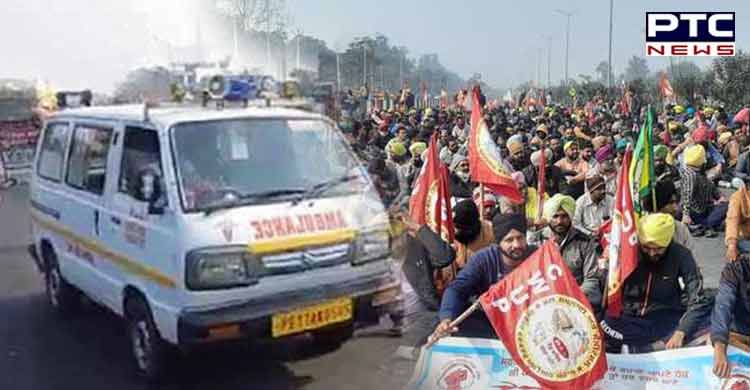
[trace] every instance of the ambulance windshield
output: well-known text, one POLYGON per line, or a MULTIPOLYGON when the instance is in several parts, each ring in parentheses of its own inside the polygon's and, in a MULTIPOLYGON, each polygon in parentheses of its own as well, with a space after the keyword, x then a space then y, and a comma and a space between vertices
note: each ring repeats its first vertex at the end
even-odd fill
POLYGON ((183 205, 186 211, 198 211, 226 201, 245 199, 252 203, 299 195, 309 194, 311 189, 320 188, 322 184, 341 178, 356 176, 355 180, 341 180, 340 185, 328 186, 317 195, 322 197, 341 195, 359 190, 367 184, 358 162, 349 151, 343 138, 336 130, 323 121, 314 120, 260 119, 233 119, 225 120, 184 123, 175 126, 172 136, 183 205))

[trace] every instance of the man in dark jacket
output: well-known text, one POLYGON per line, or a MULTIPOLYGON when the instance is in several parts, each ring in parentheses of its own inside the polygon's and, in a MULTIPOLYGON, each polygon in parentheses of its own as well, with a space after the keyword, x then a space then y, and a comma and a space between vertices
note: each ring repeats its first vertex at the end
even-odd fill
MULTIPOLYGON (((493 217, 493 224, 494 236, 498 241, 497 245, 492 245, 476 253, 445 291, 443 297, 438 315, 440 322, 431 337, 431 342, 459 331, 450 325, 451 321, 458 317, 470 304, 470 300, 480 295, 522 263, 536 248, 528 245, 526 241, 526 217, 522 214, 504 214, 493 217)), ((462 323, 462 335, 472 337, 480 337, 495 338, 496 336, 489 322, 482 311, 476 311, 462 323)))
POLYGON ((714 350, 714 374, 723 378, 729 377, 731 368, 727 360, 727 346, 731 343, 747 347, 750 343, 750 264, 747 260, 741 259, 727 264, 722 273, 711 319, 711 340, 714 350))
MULTIPOLYGON (((552 160, 553 156, 552 152, 548 148, 546 154, 545 187, 547 194, 551 196, 555 194, 563 192, 566 187, 563 172, 560 168, 554 165, 552 160)), ((531 164, 527 166, 522 170, 528 186, 536 188, 537 186, 539 166, 541 162, 541 151, 536 151, 531 154, 531 164)))
POLYGON ((567 195, 557 194, 544 202, 543 216, 549 225, 550 238, 554 240, 559 246, 562 257, 592 306, 598 309, 601 305, 601 285, 598 273, 597 252, 597 242, 593 239, 573 226, 572 221, 575 211, 576 203, 574 199, 567 195))
POLYGON ((676 226, 672 215, 656 213, 642 217, 638 225, 638 235, 641 249, 639 262, 635 270, 625 281, 622 289, 623 295, 623 314, 619 317, 606 316, 602 323, 604 332, 607 337, 608 350, 618 351, 624 343, 638 352, 680 348, 700 330, 707 326, 713 301, 704 295, 702 276, 690 251, 672 240, 676 226), (679 278, 684 282, 684 288, 680 287, 679 278), (687 299, 683 304, 683 294, 687 299))

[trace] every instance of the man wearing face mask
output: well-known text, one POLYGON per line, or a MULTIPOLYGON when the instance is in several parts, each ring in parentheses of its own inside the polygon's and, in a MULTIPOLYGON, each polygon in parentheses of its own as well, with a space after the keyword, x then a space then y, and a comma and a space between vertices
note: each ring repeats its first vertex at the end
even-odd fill
MULTIPOLYGON (((460 330, 450 326, 451 321, 458 317, 470 304, 470 299, 480 295, 522 263, 537 247, 527 245, 526 236, 526 217, 522 214, 502 214, 497 216, 492 220, 494 234, 497 244, 492 245, 476 253, 469 261, 467 265, 457 276, 444 292, 439 312, 440 322, 431 336, 432 341, 448 336, 460 330)), ((461 334, 465 336, 474 337, 497 338, 483 311, 478 310, 461 324, 461 334)))
POLYGON ((644 352, 656 350, 682 348, 700 330, 708 326, 713 300, 706 297, 703 291, 702 276, 690 251, 673 240, 675 227, 674 218, 670 215, 657 213, 642 217, 637 228, 640 247, 640 256, 637 267, 625 281, 623 287, 623 314, 617 318, 606 316, 603 323, 608 346, 608 350, 618 351, 624 343, 629 346, 631 351, 644 352), (680 278, 684 284, 683 288, 680 284, 680 278))

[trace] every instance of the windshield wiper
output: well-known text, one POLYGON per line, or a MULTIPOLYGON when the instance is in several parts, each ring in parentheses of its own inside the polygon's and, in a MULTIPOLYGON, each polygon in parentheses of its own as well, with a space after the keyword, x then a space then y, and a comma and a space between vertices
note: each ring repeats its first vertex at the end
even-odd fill
POLYGON ((244 205, 250 204, 260 200, 270 199, 290 195, 303 194, 307 192, 307 190, 302 188, 289 188, 287 189, 276 189, 252 193, 242 194, 238 196, 229 196, 210 203, 201 209, 204 213, 207 216, 218 210, 231 208, 244 205))
POLYGON ((318 183, 312 186, 303 193, 300 198, 296 200, 297 202, 301 201, 317 196, 334 187, 341 184, 352 181, 361 177, 361 175, 355 174, 349 174, 318 183))

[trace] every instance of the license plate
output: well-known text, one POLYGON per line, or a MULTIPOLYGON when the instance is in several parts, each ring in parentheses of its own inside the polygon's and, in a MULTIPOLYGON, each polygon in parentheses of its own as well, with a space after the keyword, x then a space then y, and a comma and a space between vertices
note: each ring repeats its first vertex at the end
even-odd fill
POLYGON ((272 316, 272 337, 276 338, 283 336, 321 328, 325 326, 350 320, 353 316, 353 306, 352 299, 347 297, 325 302, 312 306, 289 312, 276 314, 272 316))

